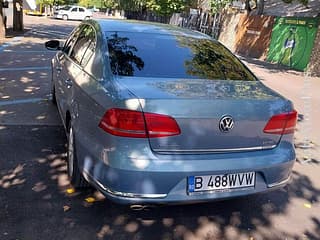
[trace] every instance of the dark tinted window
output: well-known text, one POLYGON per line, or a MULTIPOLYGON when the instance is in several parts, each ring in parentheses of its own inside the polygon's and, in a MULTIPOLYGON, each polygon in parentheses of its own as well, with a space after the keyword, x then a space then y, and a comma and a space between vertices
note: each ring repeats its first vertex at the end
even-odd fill
POLYGON ((109 56, 112 72, 116 75, 126 76, 149 77, 189 78, 195 78, 237 80, 255 80, 255 78, 240 61, 236 58, 224 47, 219 43, 206 39, 200 39, 181 36, 142 33, 118 32, 107 32, 107 41, 109 52, 109 56))
POLYGON ((68 10, 72 7, 68 6, 63 7, 59 8, 59 10, 68 10))
POLYGON ((68 39, 67 39, 63 48, 63 52, 66 52, 64 53, 69 54, 73 45, 76 41, 78 36, 79 36, 81 29, 82 31, 83 26, 79 26, 78 28, 74 30, 74 31, 68 39))
POLYGON ((82 30, 80 34, 79 35, 70 55, 70 56, 74 61, 83 66, 85 66, 93 54, 95 47, 96 42, 94 29, 90 26, 86 25, 82 30))

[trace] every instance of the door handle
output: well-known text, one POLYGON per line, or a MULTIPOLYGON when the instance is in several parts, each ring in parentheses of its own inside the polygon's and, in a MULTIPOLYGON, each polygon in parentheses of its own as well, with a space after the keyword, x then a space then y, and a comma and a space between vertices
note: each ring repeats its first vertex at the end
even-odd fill
POLYGON ((62 70, 62 67, 56 67, 56 70, 59 74, 62 70))
POLYGON ((66 79, 64 82, 67 87, 67 88, 71 88, 72 87, 72 83, 71 79, 66 79))

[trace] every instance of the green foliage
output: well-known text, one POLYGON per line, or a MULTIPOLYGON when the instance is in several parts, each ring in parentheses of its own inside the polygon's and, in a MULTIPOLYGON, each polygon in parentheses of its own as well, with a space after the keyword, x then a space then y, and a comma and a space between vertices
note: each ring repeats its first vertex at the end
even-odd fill
POLYGON ((219 12, 233 1, 229 0, 210 0, 211 8, 212 12, 215 13, 219 12))
POLYGON ((78 4, 81 6, 85 7, 89 7, 91 2, 93 1, 91 0, 80 0, 78 4))
POLYGON ((54 4, 54 0, 36 0, 36 4, 39 5, 37 4, 48 5, 53 5, 54 4))
POLYGON ((180 12, 184 10, 187 4, 187 1, 185 0, 149 0, 147 3, 147 5, 148 9, 152 10, 158 14, 163 16, 167 16, 177 12, 180 12))
POLYGON ((112 1, 117 1, 117 7, 122 10, 133 11, 139 11, 143 9, 146 10, 150 10, 161 16, 168 16, 174 13, 183 11, 191 6, 194 7, 196 6, 197 0, 109 0, 112 1))
MULTIPOLYGON (((36 4, 38 5, 42 4, 41 5, 45 6, 45 5, 49 6, 58 5, 70 5, 77 4, 78 0, 36 0, 36 4)), ((91 1, 93 0, 89 0, 87 1, 91 1)))
POLYGON ((112 0, 104 0, 102 1, 103 5, 104 6, 100 6, 98 4, 94 6, 104 7, 110 9, 115 9, 117 8, 119 4, 118 5, 118 1, 112 0))

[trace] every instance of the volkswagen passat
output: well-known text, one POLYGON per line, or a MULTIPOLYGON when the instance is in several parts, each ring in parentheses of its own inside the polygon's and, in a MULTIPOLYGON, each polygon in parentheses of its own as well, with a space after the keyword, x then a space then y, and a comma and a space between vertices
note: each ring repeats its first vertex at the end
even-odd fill
POLYGON ((84 187, 89 183, 94 186, 110 199, 122 203, 184 203, 206 201, 234 197, 262 192, 283 186, 288 182, 295 159, 293 136, 297 115, 291 102, 265 86, 228 50, 220 43, 203 34, 166 25, 129 21, 103 20, 89 20, 82 23, 76 28, 62 46, 56 39, 45 43, 48 49, 58 51, 52 61, 52 97, 57 106, 68 136, 67 160, 69 177, 74 187, 84 187))

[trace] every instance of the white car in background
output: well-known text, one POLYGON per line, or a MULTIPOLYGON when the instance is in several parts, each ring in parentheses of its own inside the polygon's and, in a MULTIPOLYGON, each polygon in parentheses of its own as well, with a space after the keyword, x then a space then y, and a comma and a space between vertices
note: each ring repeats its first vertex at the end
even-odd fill
POLYGON ((55 11, 54 16, 56 18, 66 20, 86 20, 91 18, 92 16, 92 12, 83 7, 77 6, 65 6, 65 7, 58 9, 60 10, 55 11))

